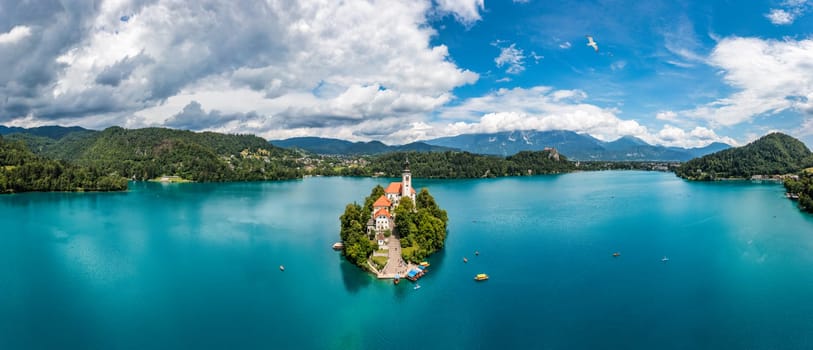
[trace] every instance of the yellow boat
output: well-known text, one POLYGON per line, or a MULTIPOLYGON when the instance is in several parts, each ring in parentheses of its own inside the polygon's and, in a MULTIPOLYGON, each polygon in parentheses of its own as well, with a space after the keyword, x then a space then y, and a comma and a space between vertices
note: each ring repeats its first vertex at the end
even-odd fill
POLYGON ((487 274, 481 273, 482 274, 477 274, 474 279, 477 281, 481 281, 488 280, 489 276, 487 274))
POLYGON ((424 267, 428 267, 431 265, 428 262, 424 261, 425 262, 421 262, 420 265, 424 267))

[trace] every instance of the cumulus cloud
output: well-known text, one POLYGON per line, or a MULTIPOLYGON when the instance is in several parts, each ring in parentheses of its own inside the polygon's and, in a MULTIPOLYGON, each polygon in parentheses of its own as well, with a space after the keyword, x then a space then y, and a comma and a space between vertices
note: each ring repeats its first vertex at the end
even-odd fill
POLYGON ((663 112, 658 112, 656 115, 656 119, 660 120, 671 121, 676 121, 678 116, 676 112, 672 111, 661 111, 663 112))
POLYGON ((782 9, 772 9, 766 16, 773 24, 778 25, 785 25, 793 23, 795 16, 789 12, 782 9))
POLYGON ((26 26, 20 25, 12 28, 9 32, 5 33, 0 33, 0 45, 6 45, 13 44, 26 38, 31 35, 31 29, 26 26))
POLYGON ((442 118, 452 120, 444 127, 440 128, 450 135, 481 132, 486 133, 514 130, 568 130, 590 134, 600 139, 611 140, 626 135, 647 136, 647 129, 633 120, 624 120, 616 117, 617 110, 604 108, 582 102, 588 97, 585 92, 578 90, 555 90, 549 87, 539 86, 528 89, 520 88, 502 89, 484 96, 469 99, 456 106, 445 108, 441 114, 442 118))
POLYGON ((683 113, 689 116, 706 120, 715 125, 731 126, 745 122, 761 115, 769 116, 786 110, 807 111, 811 107, 809 102, 813 97, 813 39, 798 40, 766 40, 762 39, 733 37, 722 39, 714 49, 708 59, 709 64, 721 69, 723 80, 737 91, 732 94, 683 113))
POLYGON ((199 130, 209 129, 223 126, 232 122, 237 122, 246 123, 250 121, 260 121, 264 119, 255 112, 243 113, 224 114, 217 110, 213 110, 209 112, 205 112, 200 104, 196 101, 192 101, 179 113, 167 119, 164 124, 170 127, 182 129, 199 130))
POLYGON ((735 140, 729 137, 722 137, 716 134, 713 130, 703 127, 696 127, 688 132, 683 129, 667 124, 655 135, 657 143, 668 146, 675 146, 689 148, 705 146, 713 142, 720 142, 735 146, 739 144, 735 140))
POLYGON ((807 0, 787 0, 781 4, 781 8, 773 8, 764 16, 769 19, 769 21, 775 25, 788 25, 793 24, 796 19, 804 14, 808 10, 807 0))
MULTIPOLYGON (((524 62, 525 58, 523 50, 516 48, 516 44, 511 44, 509 47, 500 47, 500 54, 493 60, 498 68, 506 67, 506 73, 511 74, 518 74, 525 70, 524 62)), ((494 43, 495 47, 500 43, 494 43)), ((534 53, 535 58, 536 60, 536 56, 534 53)))
MULTIPOLYGON (((428 22, 435 5, 431 0, 372 1, 318 1, 300 2, 280 0, 238 2, 206 0, 195 6, 168 0, 140 1, 105 1, 98 4, 29 2, 3 8, 9 16, 0 16, 0 28, 20 28, 1 35, 8 42, 27 32, 25 39, 14 39, 14 45, 0 45, 0 122, 27 121, 31 123, 77 122, 81 125, 124 122, 129 126, 166 125, 216 128, 213 123, 193 123, 189 119, 196 115, 209 120, 255 112, 257 120, 247 129, 232 131, 272 133, 274 129, 347 125, 352 128, 371 119, 417 118, 450 101, 453 88, 475 82, 479 75, 454 65, 445 46, 431 43, 436 33, 428 22), (211 112, 195 114, 191 101, 199 101, 211 112)), ((452 11, 464 21, 478 20, 483 1, 447 1, 435 4, 443 11, 452 11)), ((226 120, 227 128, 240 128, 233 122, 226 120)))
POLYGON ((436 0, 438 10, 443 13, 451 13, 458 21, 467 26, 471 26, 477 21, 481 20, 480 11, 484 9, 484 0, 436 0))

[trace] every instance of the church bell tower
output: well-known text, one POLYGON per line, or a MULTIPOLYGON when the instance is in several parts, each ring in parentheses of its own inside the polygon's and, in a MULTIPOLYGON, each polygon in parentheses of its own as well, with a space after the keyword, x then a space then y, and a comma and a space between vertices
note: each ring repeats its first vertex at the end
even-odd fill
POLYGON ((411 194, 412 189, 411 182, 411 173, 409 167, 409 161, 407 155, 404 165, 404 169, 402 173, 401 197, 409 197, 414 200, 411 194))

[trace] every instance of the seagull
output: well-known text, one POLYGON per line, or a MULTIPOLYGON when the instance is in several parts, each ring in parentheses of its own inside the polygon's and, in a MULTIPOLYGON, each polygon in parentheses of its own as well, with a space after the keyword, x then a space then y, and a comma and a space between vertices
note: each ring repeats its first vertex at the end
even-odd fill
POLYGON ((587 40, 588 38, 588 42, 586 45, 591 47, 594 48, 595 51, 598 52, 598 46, 596 42, 594 40, 592 36, 588 35, 586 35, 587 40))

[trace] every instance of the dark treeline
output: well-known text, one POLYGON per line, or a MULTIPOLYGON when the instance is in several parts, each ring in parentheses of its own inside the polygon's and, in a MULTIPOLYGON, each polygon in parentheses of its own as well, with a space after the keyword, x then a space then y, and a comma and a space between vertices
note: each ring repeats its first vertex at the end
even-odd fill
POLYGON ((799 175, 798 179, 789 178, 784 180, 784 185, 788 193, 798 195, 798 204, 800 209, 807 212, 813 212, 813 174, 807 171, 803 171, 799 175))
POLYGON ((371 159, 365 175, 379 174, 395 177, 400 175, 404 159, 408 156, 411 163, 411 170, 414 177, 419 178, 477 178, 564 173, 575 170, 575 165, 554 151, 524 151, 505 158, 496 156, 481 155, 457 151, 447 151, 445 152, 400 152, 384 154, 371 159))
POLYGON ((128 180, 114 173, 109 173, 97 167, 83 167, 60 161, 43 158, 32 153, 23 142, 5 140, 0 136, 0 193, 6 193, 36 191, 115 191, 126 190, 128 180))

